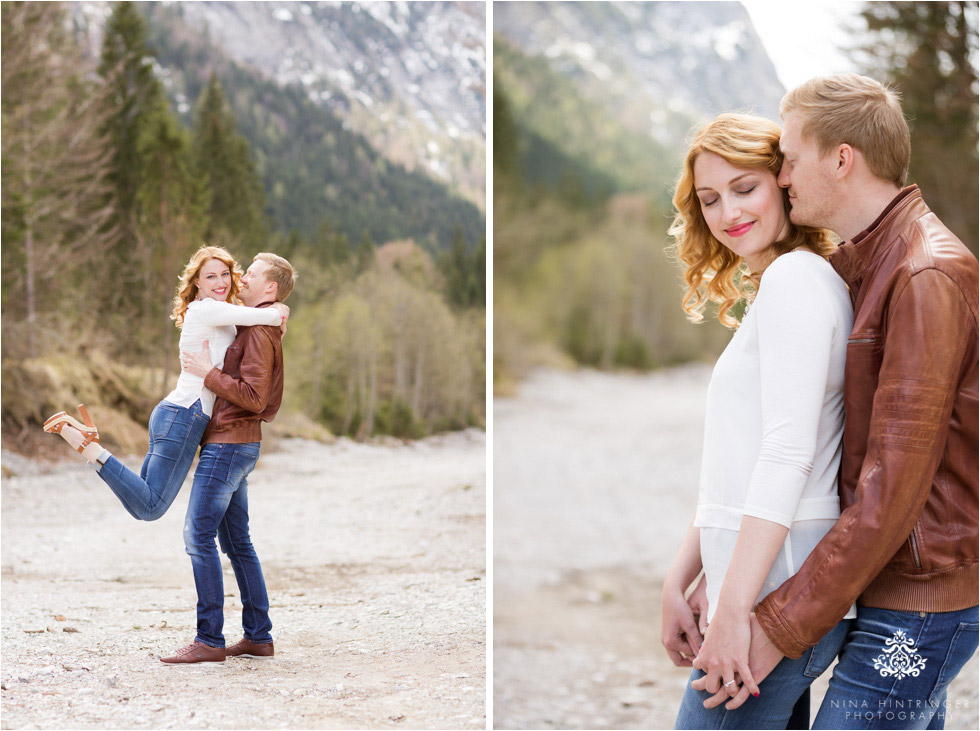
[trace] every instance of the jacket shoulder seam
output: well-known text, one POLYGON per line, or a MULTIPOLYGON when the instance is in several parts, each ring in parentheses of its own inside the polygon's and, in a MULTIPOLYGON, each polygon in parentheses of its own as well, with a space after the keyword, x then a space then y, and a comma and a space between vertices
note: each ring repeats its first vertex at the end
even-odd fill
POLYGON ((899 282, 899 286, 895 288, 893 299, 899 299, 915 278, 930 272, 935 272, 950 283, 969 305, 969 300, 965 295, 963 288, 959 282, 942 268, 936 265, 935 260, 929 264, 907 269, 899 282))

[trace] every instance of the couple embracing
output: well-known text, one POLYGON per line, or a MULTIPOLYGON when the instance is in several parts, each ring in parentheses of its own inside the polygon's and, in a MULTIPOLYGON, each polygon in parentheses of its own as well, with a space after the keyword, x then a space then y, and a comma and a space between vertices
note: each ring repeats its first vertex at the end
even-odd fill
POLYGON ((246 480, 258 461, 261 439, 261 421, 272 421, 281 405, 283 389, 282 337, 290 309, 283 303, 290 293, 297 275, 288 261, 272 253, 259 253, 244 274, 232 256, 220 246, 203 246, 190 258, 180 279, 171 317, 180 330, 181 370, 176 386, 152 411, 149 426, 149 447, 139 474, 130 470, 100 444, 98 431, 84 406, 79 407, 84 424, 61 411, 45 421, 44 431, 59 434, 88 461, 135 519, 157 520, 169 509, 180 489, 201 446, 183 531, 186 552, 190 555, 197 594, 197 631, 194 641, 161 662, 172 664, 224 661, 228 655, 266 657, 274 655, 268 597, 261 566, 250 539, 246 480), (226 650, 223 632, 223 579, 215 537, 232 565, 241 592, 244 638, 226 650))
POLYGON ((947 686, 978 648, 978 261, 929 209, 916 185, 904 187, 910 156, 910 133, 896 93, 863 75, 843 74, 814 79, 789 92, 781 103, 782 127, 756 116, 724 114, 695 133, 674 196, 676 215, 671 230, 685 273, 684 310, 698 321, 708 301, 717 303, 721 322, 737 330, 714 368, 708 389, 703 458, 697 511, 667 576, 662 599, 662 641, 675 665, 694 666, 676 721, 676 728, 807 728, 810 683, 839 658, 813 728, 944 728, 947 686), (739 324, 730 312, 741 300, 749 302, 739 324), (692 595, 684 593, 704 570, 692 595), (843 240, 835 248, 828 231, 843 240))

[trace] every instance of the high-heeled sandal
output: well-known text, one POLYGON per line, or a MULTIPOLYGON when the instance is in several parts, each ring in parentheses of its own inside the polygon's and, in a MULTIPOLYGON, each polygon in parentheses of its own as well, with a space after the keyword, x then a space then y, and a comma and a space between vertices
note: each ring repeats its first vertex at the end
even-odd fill
POLYGON ((63 427, 67 424, 78 430, 83 436, 83 440, 77 451, 82 454, 85 447, 92 443, 100 444, 98 431, 84 404, 79 404, 78 409, 84 423, 81 423, 63 411, 53 415, 46 420, 42 428, 46 432, 60 435, 63 427))

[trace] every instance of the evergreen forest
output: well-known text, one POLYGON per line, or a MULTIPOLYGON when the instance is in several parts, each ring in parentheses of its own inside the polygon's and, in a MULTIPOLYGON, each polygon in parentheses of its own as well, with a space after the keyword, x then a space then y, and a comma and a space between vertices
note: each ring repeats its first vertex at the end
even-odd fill
POLYGON ((286 391, 276 434, 420 437, 438 431, 485 423, 485 242, 482 212, 428 177, 391 163, 328 111, 314 107, 299 88, 280 87, 228 59, 207 43, 205 34, 191 32, 166 17, 180 7, 115 2, 96 55, 85 51, 64 3, 10 2, 2 4, 2 310, 3 432, 9 446, 29 450, 45 443, 39 427, 48 414, 87 402, 110 448, 144 451, 147 419, 155 403, 173 387, 179 369, 176 328, 168 317, 178 278, 191 253, 205 242, 226 247, 245 269, 256 252, 273 251, 290 259, 299 274, 285 339, 286 391), (183 110, 174 102, 176 90, 192 102, 183 110))

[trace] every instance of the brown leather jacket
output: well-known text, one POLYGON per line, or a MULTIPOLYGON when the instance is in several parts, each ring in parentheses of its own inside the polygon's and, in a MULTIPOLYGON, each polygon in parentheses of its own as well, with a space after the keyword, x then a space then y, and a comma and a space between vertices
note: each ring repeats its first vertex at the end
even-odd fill
POLYGON ((223 369, 213 368, 205 378, 204 385, 215 393, 216 398, 210 422, 201 443, 249 443, 262 441, 260 421, 272 422, 281 405, 283 390, 282 334, 279 327, 261 326, 238 327, 236 338, 226 352, 223 369))
POLYGON ((757 619, 774 645, 788 657, 797 658, 842 619, 852 603, 893 610, 937 612, 958 610, 978 604, 978 261, 926 206, 916 186, 904 189, 869 229, 831 255, 831 263, 849 286, 856 317, 848 345, 844 384, 845 418, 840 487, 842 515, 795 575, 756 605, 757 619))

